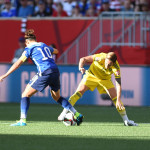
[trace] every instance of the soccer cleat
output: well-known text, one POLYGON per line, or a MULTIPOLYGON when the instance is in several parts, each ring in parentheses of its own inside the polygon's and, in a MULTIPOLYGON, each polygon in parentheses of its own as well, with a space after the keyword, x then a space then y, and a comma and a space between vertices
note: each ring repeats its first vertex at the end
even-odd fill
POLYGON ((77 112, 76 112, 74 116, 75 121, 77 122, 77 126, 79 126, 83 121, 84 116, 81 114, 77 112))
POLYGON ((26 123, 26 119, 21 119, 15 123, 10 125, 11 126, 26 126, 27 124, 26 123))
POLYGON ((129 120, 125 120, 124 123, 125 126, 137 126, 139 125, 134 122, 135 121, 129 120))
POLYGON ((68 113, 63 111, 58 117, 58 121, 64 121, 65 115, 68 113))

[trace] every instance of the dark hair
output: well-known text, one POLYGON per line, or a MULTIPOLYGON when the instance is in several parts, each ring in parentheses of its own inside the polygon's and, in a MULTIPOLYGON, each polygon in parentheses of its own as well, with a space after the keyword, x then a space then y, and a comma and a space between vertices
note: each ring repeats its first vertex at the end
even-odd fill
POLYGON ((110 59, 114 64, 116 62, 117 58, 116 54, 113 52, 109 52, 106 57, 108 59, 110 59))
POLYGON ((53 48, 56 48, 56 46, 53 42, 50 46, 53 48))
POLYGON ((32 29, 30 29, 26 31, 25 34, 25 39, 32 40, 36 40, 36 35, 35 37, 34 30, 32 29))

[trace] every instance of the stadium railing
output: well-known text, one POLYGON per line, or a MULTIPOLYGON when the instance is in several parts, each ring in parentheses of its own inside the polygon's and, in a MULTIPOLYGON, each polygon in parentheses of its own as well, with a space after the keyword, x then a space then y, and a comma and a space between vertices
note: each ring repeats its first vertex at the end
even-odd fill
POLYGON ((84 56, 93 54, 98 50, 104 46, 111 46, 109 47, 118 46, 130 46, 134 47, 136 46, 145 47, 145 48, 150 46, 150 13, 140 12, 103 12, 97 19, 90 24, 88 28, 84 30, 81 34, 70 46, 58 59, 57 62, 63 64, 76 64, 79 62, 79 58, 84 56))

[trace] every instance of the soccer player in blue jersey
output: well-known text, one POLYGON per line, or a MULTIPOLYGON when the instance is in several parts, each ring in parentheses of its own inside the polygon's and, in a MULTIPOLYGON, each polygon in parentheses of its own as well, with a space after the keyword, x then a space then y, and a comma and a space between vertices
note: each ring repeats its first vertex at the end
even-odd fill
POLYGON ((60 76, 58 68, 54 61, 52 57, 52 54, 57 54, 58 50, 48 46, 42 42, 38 42, 37 43, 33 28, 25 32, 25 42, 27 47, 25 49, 22 55, 17 62, 13 64, 11 68, 7 71, 7 73, 1 76, 0 77, 0 81, 1 81, 13 72, 23 64, 26 60, 30 57, 36 65, 37 67, 38 73, 32 79, 26 87, 23 93, 22 92, 21 107, 21 113, 20 120, 14 124, 11 124, 11 126, 25 126, 27 125, 26 121, 28 109, 29 109, 30 101, 30 97, 38 91, 42 91, 48 86, 50 86, 51 90, 50 90, 52 98, 60 104, 61 104, 63 108, 70 111, 74 114, 74 118, 75 118, 77 122, 77 126, 81 124, 83 119, 83 115, 77 112, 73 106, 64 98, 60 96, 60 83, 59 76, 60 76))

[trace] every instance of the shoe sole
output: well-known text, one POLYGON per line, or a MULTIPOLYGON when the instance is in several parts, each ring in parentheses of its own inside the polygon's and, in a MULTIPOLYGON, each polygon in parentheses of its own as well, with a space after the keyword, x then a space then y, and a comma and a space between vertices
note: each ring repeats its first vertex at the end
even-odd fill
POLYGON ((27 124, 17 125, 19 124, 12 124, 9 126, 27 126, 27 124))

